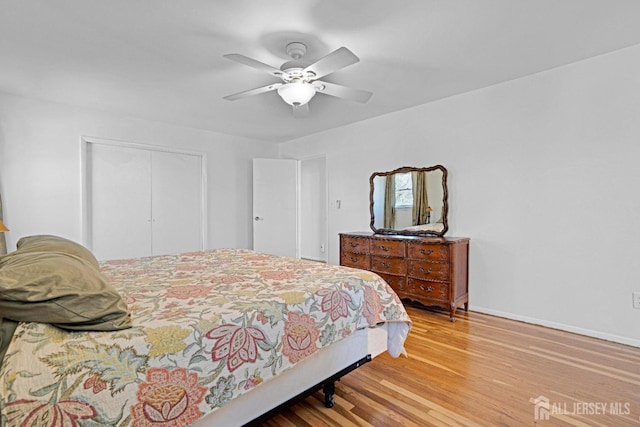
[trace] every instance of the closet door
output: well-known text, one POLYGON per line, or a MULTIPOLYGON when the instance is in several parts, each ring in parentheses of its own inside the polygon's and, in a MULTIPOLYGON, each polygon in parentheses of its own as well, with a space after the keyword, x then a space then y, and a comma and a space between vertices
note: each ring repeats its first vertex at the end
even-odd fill
POLYGON ((203 157, 199 155, 153 150, 128 146, 120 144, 87 143, 86 172, 87 243, 99 260, 131 258, 202 250, 204 246, 204 202, 203 157))
POLYGON ((88 224, 89 228, 90 246, 97 258, 101 260, 139 257, 151 254, 151 199, 150 195, 151 181, 151 152, 122 146, 87 143, 87 188, 88 196, 87 205, 89 217, 88 224))
POLYGON ((157 255, 177 253, 202 249, 202 211, 201 207, 202 197, 202 157, 188 154, 156 151, 152 151, 151 158, 152 241, 152 254, 157 255))

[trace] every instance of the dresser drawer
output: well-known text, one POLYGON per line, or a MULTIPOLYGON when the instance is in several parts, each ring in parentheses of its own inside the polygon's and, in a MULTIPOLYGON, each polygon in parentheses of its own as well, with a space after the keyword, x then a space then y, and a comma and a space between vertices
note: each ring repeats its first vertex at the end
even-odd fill
POLYGON ((407 259, 407 274, 412 277, 427 280, 450 281, 450 265, 447 263, 437 263, 414 259, 407 259))
POLYGON ((370 239, 360 237, 352 236, 341 236, 341 248, 343 252, 368 253, 370 253, 370 239))
POLYGON ((368 270, 370 269, 370 257, 368 254, 356 253, 344 252, 341 254, 340 265, 368 270))
POLYGON ((391 287, 395 291, 406 291, 406 276, 397 276, 381 273, 377 273, 380 277, 384 279, 391 287))
POLYGON ((371 241, 371 253, 374 255, 389 256, 404 257, 405 255, 404 242, 402 241, 376 239, 371 241))
POLYGON ((450 288, 448 283, 430 282, 411 278, 407 278, 406 292, 430 299, 442 301, 448 301, 449 297, 449 290, 450 288))
POLYGON ((371 256, 371 270, 377 273, 384 273, 398 275, 406 275, 406 266, 405 262, 403 258, 386 257, 378 256, 371 256))
POLYGON ((407 242, 407 258, 416 258, 434 261, 444 262, 449 260, 449 249, 448 245, 444 244, 421 242, 407 242))

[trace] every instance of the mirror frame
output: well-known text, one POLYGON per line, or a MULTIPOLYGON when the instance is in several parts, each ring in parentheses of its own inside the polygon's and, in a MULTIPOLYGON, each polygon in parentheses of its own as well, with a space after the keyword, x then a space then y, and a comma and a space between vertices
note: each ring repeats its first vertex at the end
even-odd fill
POLYGON ((374 233, 379 234, 410 235, 425 236, 423 235, 438 236, 442 236, 448 231, 448 196, 447 179, 448 173, 446 168, 440 164, 428 167, 421 168, 405 166, 386 172, 375 172, 371 175, 369 180, 370 184, 370 227, 374 233), (419 172, 426 172, 440 170, 442 174, 443 200, 442 214, 443 222, 443 229, 440 231, 412 231, 389 229, 377 229, 374 225, 375 221, 374 208, 374 178, 380 176, 388 176, 396 173, 419 172))

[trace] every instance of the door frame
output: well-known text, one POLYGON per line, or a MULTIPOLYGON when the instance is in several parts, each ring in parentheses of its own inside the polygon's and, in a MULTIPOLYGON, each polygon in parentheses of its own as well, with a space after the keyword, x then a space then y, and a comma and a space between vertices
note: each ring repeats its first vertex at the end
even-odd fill
POLYGON ((208 221, 207 210, 208 212, 207 196, 208 192, 207 187, 207 154, 204 152, 171 147, 166 147, 140 143, 89 136, 80 136, 80 143, 81 171, 81 210, 82 228, 81 232, 83 244, 91 249, 93 237, 91 234, 91 215, 89 199, 89 186, 87 185, 89 177, 89 172, 87 163, 88 157, 88 148, 90 144, 99 144, 143 150, 198 156, 201 160, 201 233, 202 249, 208 248, 208 221))

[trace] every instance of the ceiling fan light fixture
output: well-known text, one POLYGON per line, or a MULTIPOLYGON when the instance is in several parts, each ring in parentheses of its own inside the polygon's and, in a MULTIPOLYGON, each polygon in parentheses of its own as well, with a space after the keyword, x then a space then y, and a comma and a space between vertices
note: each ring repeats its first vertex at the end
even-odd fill
POLYGON ((294 117, 303 117, 307 115, 309 110, 308 103, 317 93, 364 103, 370 99, 373 93, 319 80, 319 79, 341 69, 359 62, 359 58, 355 54, 345 47, 341 47, 312 63, 303 58, 307 55, 307 47, 304 43, 294 42, 286 45, 286 52, 293 59, 281 65, 279 69, 246 56, 236 53, 223 55, 224 57, 239 63, 267 73, 274 77, 278 77, 282 81, 268 85, 226 96, 223 98, 231 101, 276 90, 285 103, 292 106, 294 117))
POLYGON ((278 93, 287 104, 294 106, 304 105, 310 101, 316 93, 315 87, 311 84, 303 82, 291 82, 283 85, 278 88, 278 93))

